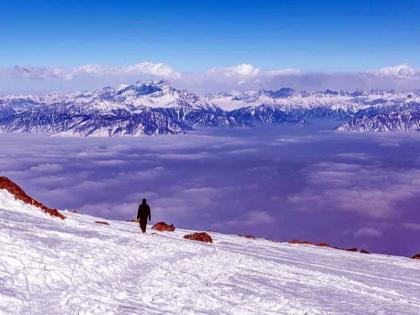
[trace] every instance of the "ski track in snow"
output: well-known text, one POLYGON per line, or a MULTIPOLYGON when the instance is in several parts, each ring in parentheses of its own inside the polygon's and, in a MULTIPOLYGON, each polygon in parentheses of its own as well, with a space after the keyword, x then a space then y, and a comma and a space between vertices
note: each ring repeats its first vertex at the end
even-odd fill
POLYGON ((178 229, 174 232, 155 232, 149 229, 147 235, 142 235, 136 223, 109 220, 110 226, 95 224, 97 218, 86 215, 64 212, 67 217, 64 221, 46 215, 38 209, 16 200, 6 191, 0 189, 0 243, 2 251, 0 258, 0 313, 9 314, 255 314, 420 314, 420 262, 408 258, 374 254, 370 255, 309 246, 278 243, 260 239, 254 240, 211 232, 215 244, 206 244, 182 239, 190 231, 178 229))

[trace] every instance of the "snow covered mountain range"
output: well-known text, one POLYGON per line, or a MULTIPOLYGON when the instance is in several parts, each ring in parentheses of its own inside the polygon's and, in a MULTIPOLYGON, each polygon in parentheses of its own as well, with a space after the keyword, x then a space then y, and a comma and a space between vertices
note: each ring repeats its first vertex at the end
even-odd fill
POLYGON ((173 232, 150 231, 146 234, 140 234, 138 223, 107 220, 68 211, 60 211, 61 217, 48 208, 43 208, 7 178, 0 178, 6 185, 0 186, 0 245, 2 252, 0 259, 0 314, 274 314, 420 314, 420 260, 403 257, 360 253, 304 244, 281 243, 268 240, 209 232, 214 243, 204 243, 186 239, 182 236, 192 231, 177 229, 173 232))
POLYGON ((338 130, 355 131, 412 131, 419 130, 420 120, 420 91, 404 92, 387 91, 349 92, 328 90, 311 92, 305 91, 298 92, 289 88, 282 88, 276 91, 262 90, 242 93, 236 92, 200 96, 185 90, 180 90, 173 87, 166 81, 150 81, 127 85, 122 85, 116 88, 107 87, 101 90, 89 92, 78 92, 65 94, 55 93, 44 96, 8 96, 0 97, 0 132, 19 132, 90 136, 177 134, 197 128, 226 127, 249 127, 261 124, 286 123, 306 123, 314 119, 336 119, 338 130))

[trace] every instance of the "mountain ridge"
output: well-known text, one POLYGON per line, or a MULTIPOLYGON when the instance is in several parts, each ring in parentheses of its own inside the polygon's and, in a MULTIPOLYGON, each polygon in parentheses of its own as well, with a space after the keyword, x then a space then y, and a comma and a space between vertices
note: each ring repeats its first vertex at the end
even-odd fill
POLYGON ((0 131, 14 133, 43 133, 56 135, 93 136, 103 136, 177 134, 199 128, 251 127, 261 125, 280 123, 304 123, 314 119, 332 118, 337 121, 338 131, 407 131, 418 130, 404 120, 388 124, 385 115, 375 125, 359 118, 368 113, 370 118, 385 113, 408 111, 420 113, 420 91, 401 92, 373 90, 369 92, 350 92, 330 90, 318 91, 296 91, 290 88, 244 92, 221 93, 201 96, 185 90, 176 89, 167 81, 148 81, 127 85, 120 85, 116 88, 106 87, 100 90, 68 93, 54 93, 43 96, 8 96, 0 97, 0 131), (380 123, 389 127, 378 126, 380 123))

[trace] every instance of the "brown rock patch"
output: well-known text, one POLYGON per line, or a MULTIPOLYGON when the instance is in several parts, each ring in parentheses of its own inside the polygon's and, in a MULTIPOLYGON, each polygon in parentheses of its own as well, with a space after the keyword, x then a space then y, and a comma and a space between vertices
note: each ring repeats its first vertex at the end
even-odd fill
POLYGON ((164 222, 158 222, 152 226, 152 229, 159 231, 168 231, 172 232, 175 231, 175 228, 173 224, 170 225, 164 222))
POLYGON ((255 236, 248 234, 250 235, 246 235, 238 234, 238 236, 244 237, 250 239, 254 239, 255 241, 256 237, 255 236))
POLYGON ((107 222, 105 221, 95 221, 95 223, 105 225, 109 225, 107 226, 111 225, 107 222))
POLYGON ((58 210, 54 208, 50 208, 46 206, 40 202, 27 195, 19 186, 6 177, 2 176, 0 178, 0 189, 6 189, 10 193, 14 195, 16 199, 39 208, 44 212, 49 214, 52 216, 57 217, 61 219, 65 219, 65 216, 61 214, 58 210))
POLYGON ((204 232, 197 232, 195 233, 189 234, 184 236, 185 239, 193 240, 198 241, 209 243, 213 243, 213 241, 210 235, 204 232))
POLYGON ((415 259, 420 260, 420 254, 416 254, 411 257, 413 259, 415 259))

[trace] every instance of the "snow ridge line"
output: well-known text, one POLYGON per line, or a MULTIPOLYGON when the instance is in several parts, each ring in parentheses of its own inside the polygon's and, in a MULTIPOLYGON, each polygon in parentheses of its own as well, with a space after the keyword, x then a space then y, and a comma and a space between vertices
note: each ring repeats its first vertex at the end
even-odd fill
POLYGON ((40 208, 43 212, 47 213, 54 217, 57 217, 64 220, 65 216, 61 214, 58 210, 54 208, 50 208, 46 206, 40 202, 27 195, 20 187, 8 178, 4 176, 0 176, 0 189, 5 189, 17 199, 22 201, 27 204, 40 208))

